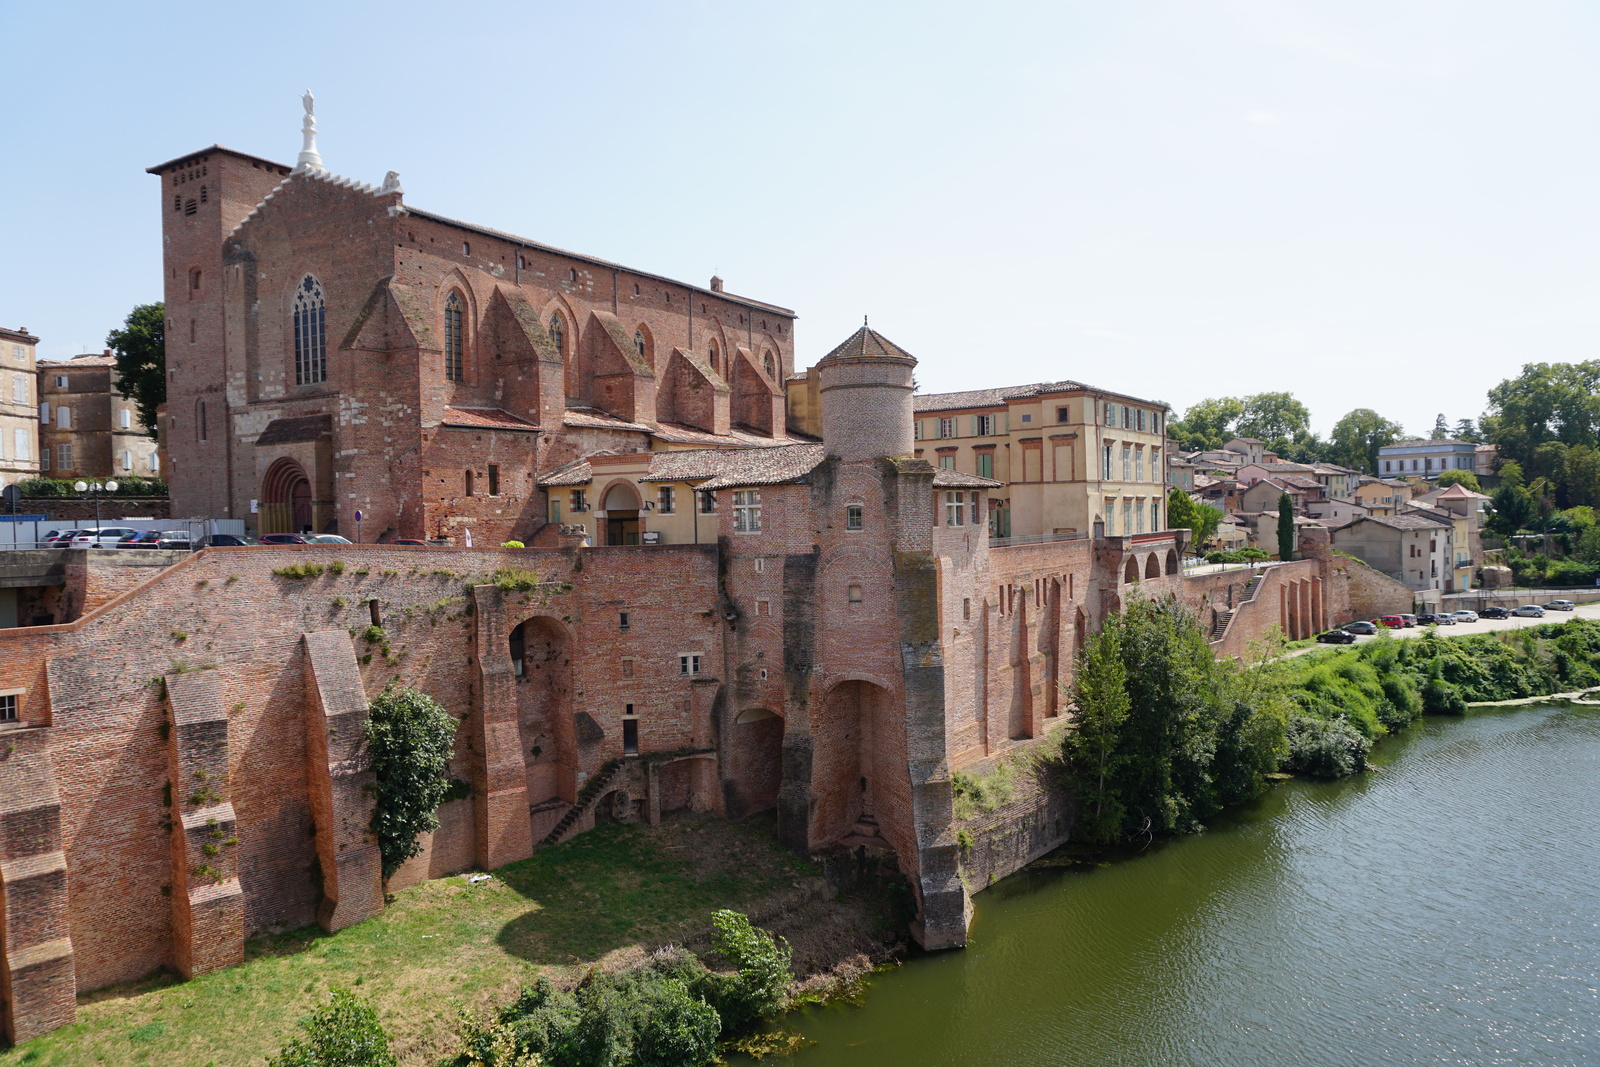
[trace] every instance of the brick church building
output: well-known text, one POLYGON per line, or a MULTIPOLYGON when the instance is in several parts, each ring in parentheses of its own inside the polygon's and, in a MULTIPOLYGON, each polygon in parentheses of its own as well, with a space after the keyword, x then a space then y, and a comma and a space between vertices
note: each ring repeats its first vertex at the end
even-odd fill
POLYGON ((459 540, 469 528, 482 544, 531 535, 547 518, 538 473, 590 452, 787 444, 784 381, 793 368, 793 311, 726 292, 720 278, 700 287, 409 207, 393 172, 379 188, 335 175, 322 166, 308 113, 306 147, 294 168, 216 145, 148 169, 160 179, 169 383, 166 422, 173 514, 246 518, 256 531, 354 532, 359 509, 365 540, 399 537, 459 540))

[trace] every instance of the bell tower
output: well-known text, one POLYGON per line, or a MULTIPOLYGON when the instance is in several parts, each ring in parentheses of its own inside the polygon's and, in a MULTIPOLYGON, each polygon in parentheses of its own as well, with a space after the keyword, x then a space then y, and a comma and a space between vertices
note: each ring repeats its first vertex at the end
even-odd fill
POLYGON ((827 456, 848 462, 912 456, 914 448, 913 409, 912 399, 915 358, 865 325, 818 362, 820 422, 827 456))

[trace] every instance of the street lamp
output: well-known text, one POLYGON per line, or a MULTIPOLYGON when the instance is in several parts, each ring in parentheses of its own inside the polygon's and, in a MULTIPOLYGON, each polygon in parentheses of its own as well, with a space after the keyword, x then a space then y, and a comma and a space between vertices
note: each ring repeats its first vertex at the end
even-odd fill
MULTIPOLYGON (((117 481, 109 480, 102 484, 98 482, 90 483, 83 481, 75 482, 74 489, 81 494, 89 493, 92 497, 95 505, 95 524, 97 535, 100 525, 100 499, 102 493, 115 493, 119 487, 117 481)), ((98 536, 94 545, 99 548, 98 536)))

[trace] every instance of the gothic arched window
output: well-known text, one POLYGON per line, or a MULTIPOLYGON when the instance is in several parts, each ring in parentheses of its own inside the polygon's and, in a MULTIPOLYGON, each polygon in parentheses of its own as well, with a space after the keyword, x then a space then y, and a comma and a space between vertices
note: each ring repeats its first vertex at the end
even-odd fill
POLYGON ((642 330, 637 330, 634 336, 634 340, 639 356, 646 356, 646 342, 644 334, 642 330))
POLYGON ((559 354, 565 356, 564 345, 565 334, 564 327, 564 322, 560 314, 556 313, 550 317, 548 330, 551 342, 559 354))
POLYGON ((709 342, 709 358, 712 369, 720 372, 720 368, 718 364, 719 354, 718 345, 714 339, 709 342))
POLYGON ((293 336, 295 363, 295 380, 297 385, 320 383, 327 380, 326 349, 325 300, 322 285, 308 273, 296 289, 293 314, 293 336))
POLYGON ((769 351, 763 353, 762 361, 764 370, 768 378, 771 379, 775 377, 775 363, 772 355, 769 351))
POLYGON ((447 380, 459 382, 464 381, 464 328, 463 301, 458 291, 452 291, 447 298, 445 310, 445 371, 447 380))

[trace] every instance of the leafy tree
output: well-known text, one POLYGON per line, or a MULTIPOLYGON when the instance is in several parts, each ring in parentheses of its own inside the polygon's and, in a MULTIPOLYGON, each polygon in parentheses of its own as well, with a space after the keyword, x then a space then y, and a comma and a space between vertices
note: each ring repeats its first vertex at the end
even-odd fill
POLYGON ((1483 432, 1507 457, 1527 464, 1533 450, 1547 441, 1558 441, 1567 445, 1596 445, 1600 424, 1600 359, 1577 363, 1527 363, 1518 378, 1505 380, 1489 390, 1489 412, 1482 421, 1483 432))
POLYGON ((746 915, 725 909, 714 912, 713 919, 716 951, 736 967, 738 973, 731 975, 707 975, 706 998, 717 1009, 724 1030, 736 1029, 754 1020, 774 1013, 783 1005, 791 979, 792 951, 786 941, 752 925, 746 915))
POLYGON ((1439 413, 1436 418, 1432 433, 1432 438, 1437 440, 1450 439, 1450 427, 1447 418, 1443 413, 1439 413))
POLYGON ((1452 435, 1454 439, 1476 444, 1482 442, 1482 438, 1474 421, 1470 419, 1461 419, 1457 423, 1452 435))
POLYGON ((1381 448, 1394 442, 1402 431, 1401 425, 1385 419, 1372 409, 1363 408, 1350 411, 1334 426, 1331 437, 1330 450, 1332 460, 1353 469, 1362 470, 1375 476, 1379 474, 1379 452, 1381 448))
POLYGON ((1442 489, 1452 485, 1459 484, 1474 492, 1482 492, 1482 487, 1474 472, 1461 469, 1450 469, 1443 472, 1437 480, 1437 486, 1442 489))
POLYGON ((114 384, 121 396, 134 402, 139 419, 153 438, 158 436, 157 408, 166 401, 166 380, 164 337, 164 303, 158 302, 135 307, 127 317, 123 327, 109 332, 106 343, 114 351, 114 384))
POLYGON ((1280 560, 1287 561, 1293 559, 1296 539, 1295 534, 1294 511, 1293 499, 1285 492, 1280 495, 1278 503, 1277 540, 1280 560))
POLYGON ((1087 840, 1101 842, 1113 841, 1121 834, 1125 811, 1118 786, 1124 757, 1118 752, 1122 729, 1130 710, 1118 628, 1107 626, 1088 640, 1074 684, 1075 730, 1066 737, 1064 752, 1081 805, 1077 834, 1087 840))
POLYGON ((1288 392, 1267 392, 1253 395, 1244 399, 1242 412, 1237 422, 1236 433, 1241 436, 1255 437, 1268 443, 1281 438, 1293 441, 1309 430, 1310 412, 1288 392))
POLYGON ((1575 445, 1568 448, 1566 459, 1566 494, 1571 506, 1600 507, 1600 450, 1586 445, 1575 445))
POLYGON ((372 825, 380 847, 383 877, 387 879, 408 859, 420 852, 419 834, 438 828, 437 810, 451 784, 446 770, 452 753, 457 724, 455 719, 430 697, 416 690, 392 685, 371 702, 366 734, 368 755, 376 777, 376 802, 372 825))
POLYGON ((1222 397, 1201 400, 1187 409, 1182 419, 1169 425, 1169 431, 1186 451, 1210 451, 1220 449, 1226 441, 1236 435, 1233 428, 1243 411, 1243 404, 1238 398, 1222 397))
POLYGON ((1168 520, 1173 529, 1186 528, 1192 531, 1191 551, 1197 551, 1214 538, 1223 515, 1221 510, 1211 505, 1195 501, 1180 489, 1174 488, 1169 491, 1168 502, 1168 520))
POLYGON ((1508 485, 1520 488, 1525 487, 1526 481, 1522 466, 1517 461, 1508 459, 1501 463, 1497 472, 1503 485, 1508 485))
POLYGON ((1330 458, 1330 446, 1310 432, 1302 430, 1292 437, 1280 437, 1267 441, 1269 450, 1285 460, 1298 463, 1313 463, 1325 461, 1330 458))
POLYGON ((306 1036, 289 1039, 270 1063, 270 1067, 397 1067, 399 1060, 389 1047, 387 1036, 375 1010, 345 989, 336 988, 331 991, 331 1002, 299 1022, 306 1036))
POLYGON ((1486 519, 1486 525, 1493 532, 1503 537, 1509 538, 1528 526, 1535 519, 1537 510, 1533 498, 1520 486, 1506 481, 1491 497, 1490 505, 1491 510, 1486 519))

